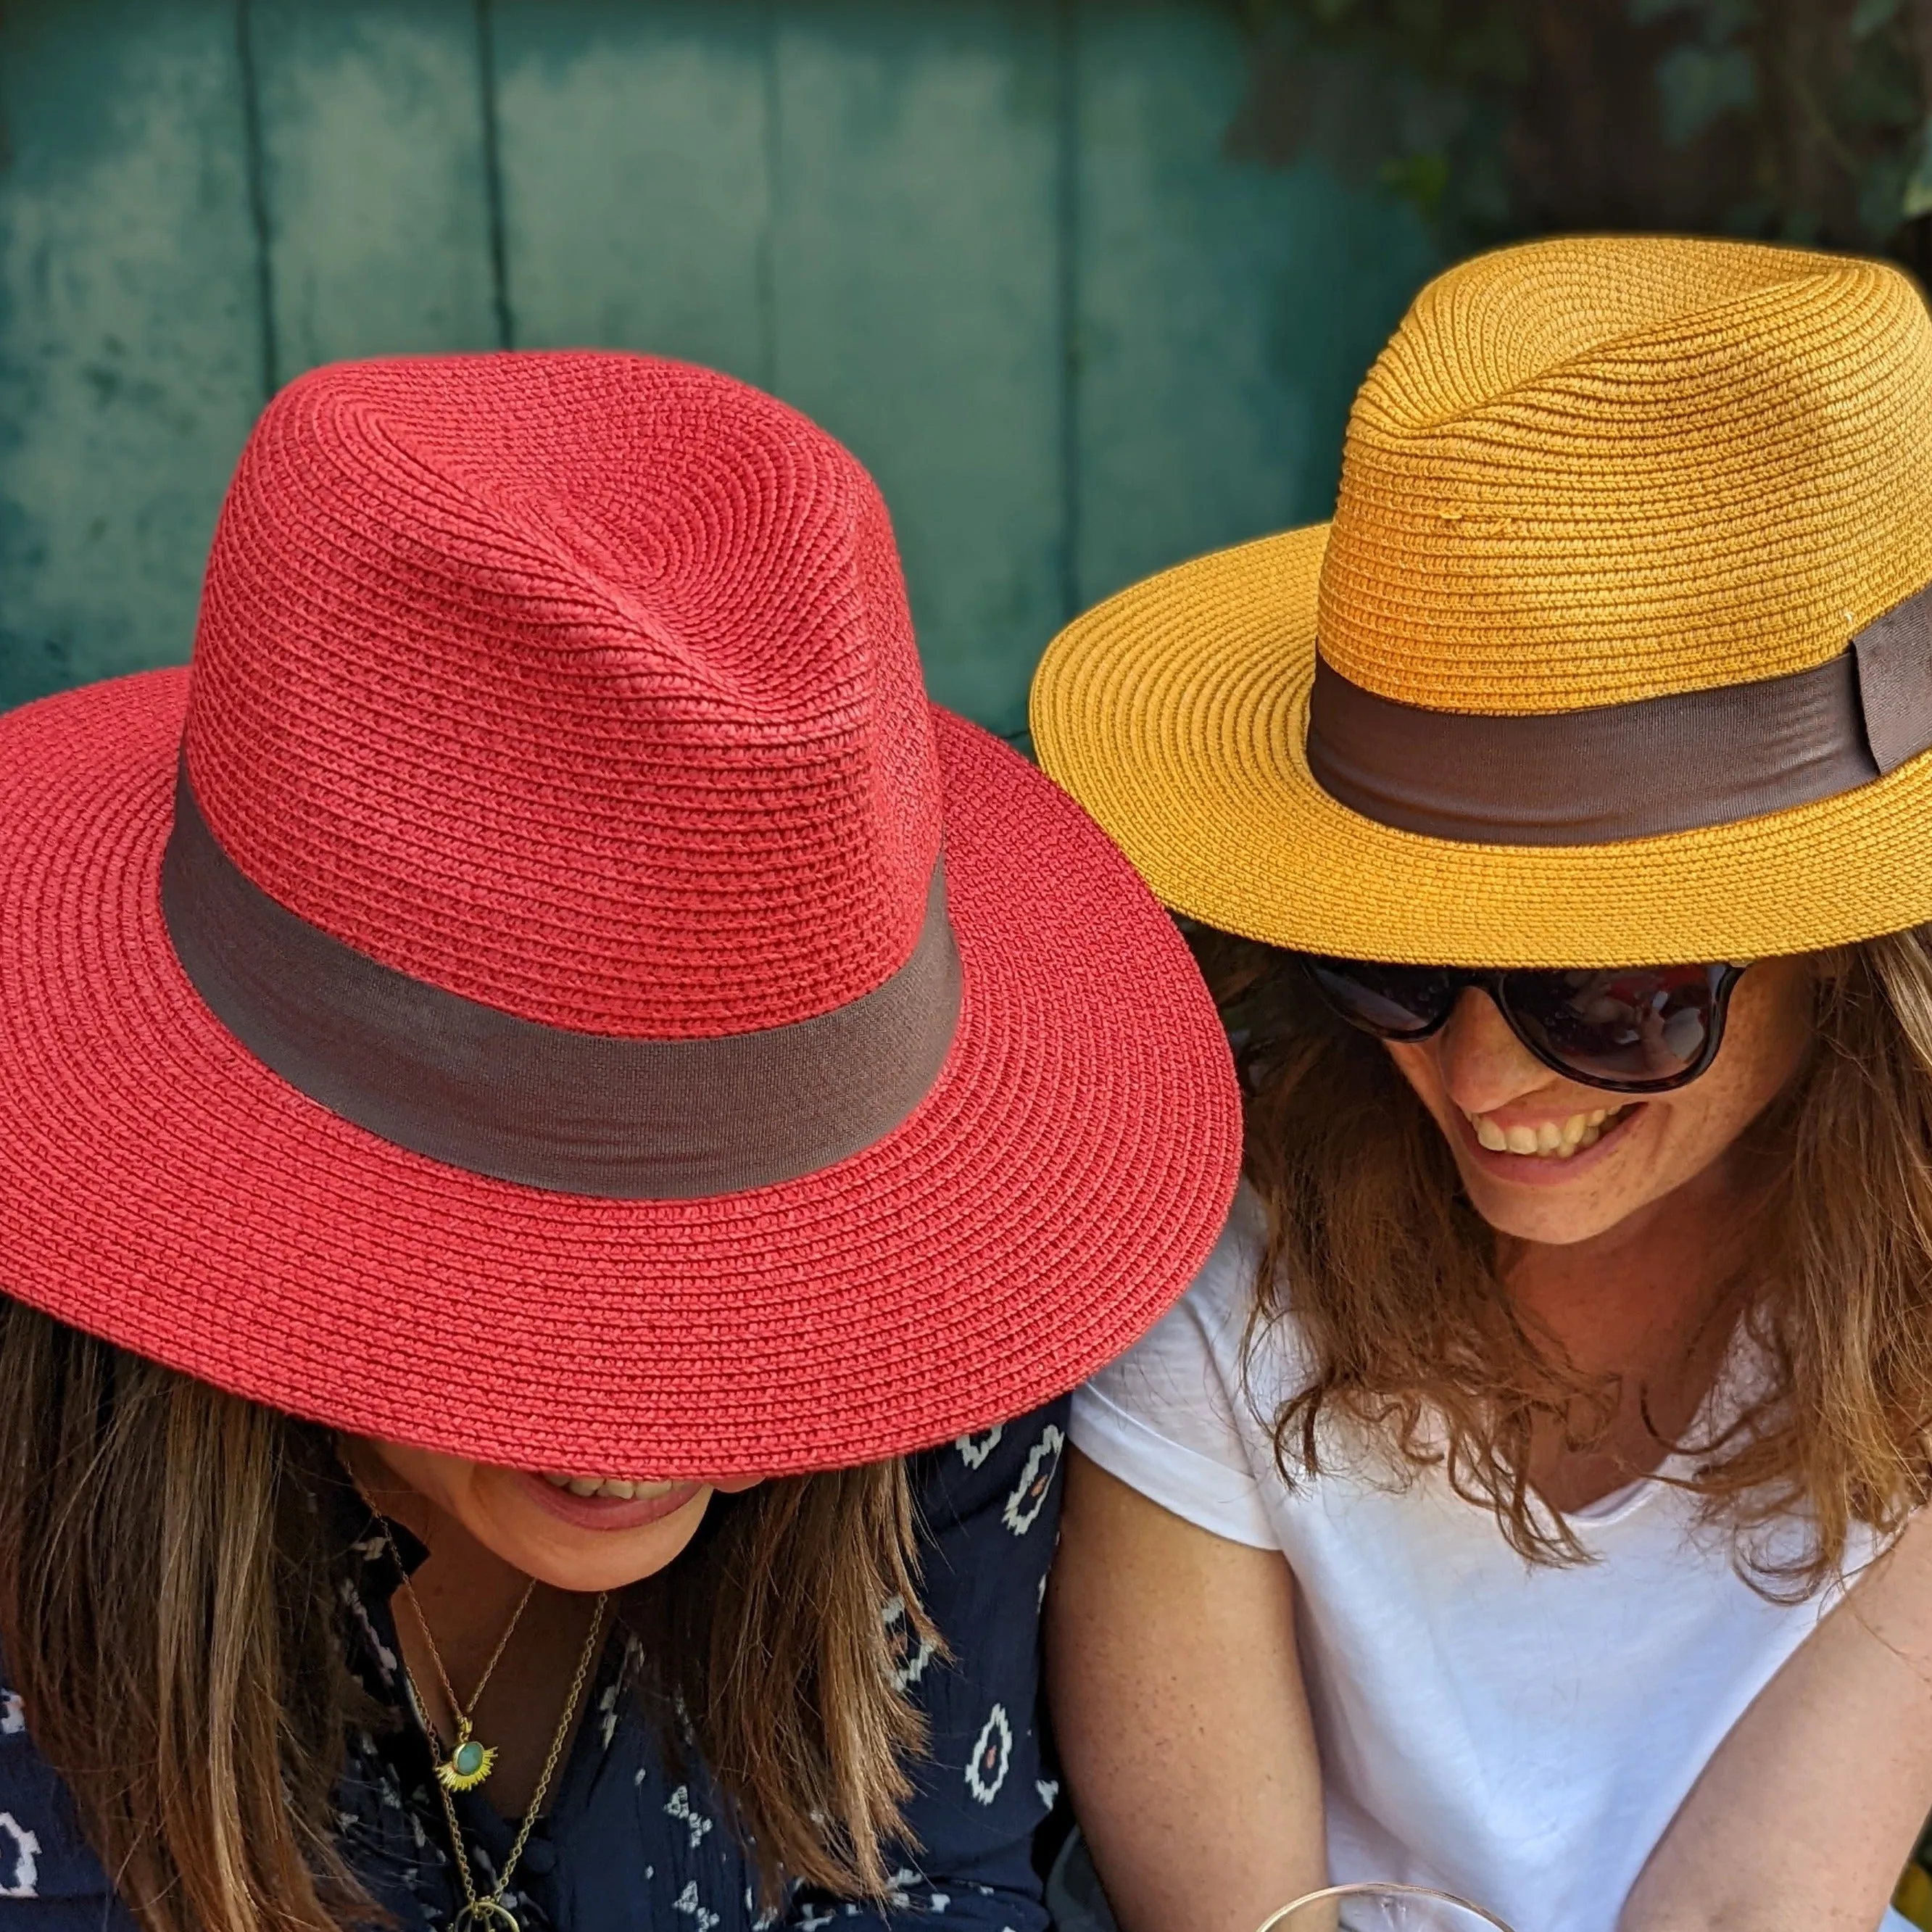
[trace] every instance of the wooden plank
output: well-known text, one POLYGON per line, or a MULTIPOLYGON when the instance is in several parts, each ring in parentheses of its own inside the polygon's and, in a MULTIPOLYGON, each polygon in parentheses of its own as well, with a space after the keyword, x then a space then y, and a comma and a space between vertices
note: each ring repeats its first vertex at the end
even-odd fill
POLYGON ((324 361, 382 354, 500 346, 494 284, 477 11, 471 0, 249 0, 262 158, 262 194, 271 240, 270 275, 278 380, 324 361))
POLYGON ((1246 82, 1246 48, 1227 13, 1175 0, 1081 0, 1078 16, 1077 278, 1078 590, 1083 602, 1187 556, 1330 514, 1347 406, 1368 364, 1435 262, 1429 238, 1410 212, 1384 194, 1345 188, 1317 164, 1284 170, 1232 161, 1225 141, 1246 82))
POLYGON ((769 382, 767 70, 764 8, 752 0, 496 0, 493 9, 505 237, 510 307, 520 346, 614 346, 700 361, 754 381, 769 382))
POLYGON ((1004 733, 1022 728, 1030 665, 1063 616, 1060 442, 1062 375, 1054 10, 1032 0, 954 0, 943 5, 888 0, 830 0, 777 10, 776 387, 848 442, 875 473, 892 510, 907 571, 928 687, 934 698, 1004 733))
POLYGON ((0 706, 58 687, 188 656, 208 540, 220 494, 262 394, 256 252, 245 161, 244 108, 233 0, 15 0, 0 15, 0 118, 7 158, 0 168, 0 706))

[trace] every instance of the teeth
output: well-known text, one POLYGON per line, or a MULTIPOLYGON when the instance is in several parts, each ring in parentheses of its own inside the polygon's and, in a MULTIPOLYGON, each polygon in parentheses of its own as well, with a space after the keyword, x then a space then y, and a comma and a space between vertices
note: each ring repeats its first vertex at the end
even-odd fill
POLYGON ((1618 1107, 1575 1113, 1561 1122, 1546 1119, 1532 1126, 1519 1123, 1504 1126, 1486 1114, 1469 1117, 1479 1143, 1486 1149, 1523 1156, 1568 1160, 1582 1150, 1594 1145, 1625 1109, 1618 1107))
POLYGON ((610 1499, 628 1500, 652 1498, 668 1493, 674 1485, 670 1482, 634 1482, 618 1479, 605 1479, 567 1476, 546 1472, 544 1480, 553 1486, 581 1497, 599 1497, 610 1499))

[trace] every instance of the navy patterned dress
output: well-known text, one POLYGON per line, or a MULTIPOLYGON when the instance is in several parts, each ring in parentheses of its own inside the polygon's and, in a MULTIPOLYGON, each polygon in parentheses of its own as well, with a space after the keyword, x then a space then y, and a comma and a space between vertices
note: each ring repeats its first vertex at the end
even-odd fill
MULTIPOLYGON (((928 1719, 932 1755, 910 1769, 917 1790, 905 1820, 920 1850, 902 1854, 884 1903, 842 1901, 795 1886, 778 1912, 760 1912, 752 1870, 700 1764, 689 1760, 673 1773, 628 1692, 638 1660, 622 1637, 607 1648, 584 1721, 505 1898, 526 1932, 744 1932, 922 1928, 929 1932, 1042 1932, 1048 1923, 1031 1858, 1032 1840, 1056 1795, 1042 1768, 1036 1722, 1038 1612, 1057 1529, 1066 1406, 1062 1402, 914 1460, 922 1526, 923 1597, 952 1654, 944 1662, 907 1629, 903 1604, 881 1606, 902 1685, 928 1719)), ((415 1722, 353 1735, 337 1796, 342 1850, 370 1892, 404 1926, 446 1927, 462 1900, 424 1738, 415 1722)), ((62 1787, 31 1742, 17 1695, 0 1688, 0 1923, 14 1932, 133 1932, 132 1922, 76 1826, 62 1787)), ((388 1600, 395 1572, 379 1534, 359 1544, 344 1590, 352 1666, 372 1695, 400 1714, 404 1701, 388 1600)), ((514 1831, 474 1791, 455 1800, 478 1894, 490 1892, 514 1831)))

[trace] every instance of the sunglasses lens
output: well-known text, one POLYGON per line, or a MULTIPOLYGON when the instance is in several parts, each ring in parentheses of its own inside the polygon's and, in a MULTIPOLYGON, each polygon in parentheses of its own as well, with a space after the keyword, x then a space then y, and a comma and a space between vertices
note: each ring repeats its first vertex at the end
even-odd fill
POLYGON ((1724 968, 1694 966, 1565 972, 1512 972, 1505 976, 1502 988, 1510 1017, 1530 1042, 1583 1082, 1610 1082, 1624 1088, 1660 1089, 1682 1081, 1700 1068, 1713 1036, 1724 968))
POLYGON ((1456 988, 1450 976, 1441 969, 1310 956, 1304 962, 1322 994, 1344 1018, 1381 1038, 1395 1040, 1424 1037, 1442 1023, 1454 1005, 1456 988))

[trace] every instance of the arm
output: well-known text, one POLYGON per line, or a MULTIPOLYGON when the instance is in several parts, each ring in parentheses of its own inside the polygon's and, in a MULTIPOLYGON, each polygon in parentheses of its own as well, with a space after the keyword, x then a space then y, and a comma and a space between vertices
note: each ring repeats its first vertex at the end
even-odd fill
POLYGON ((1071 1459, 1062 1537, 1047 1609, 1048 1680, 1054 1730, 1076 1813, 1123 1932, 1250 1932, 1288 1900, 1326 1883, 1318 1763, 1294 1640, 1292 1574, 1280 1553, 1226 1540, 1184 1522, 1076 1454, 1071 1459))
POLYGON ((1890 1553, 1864 1575, 1760 1693, 1712 1757, 1640 1876, 1618 1923, 1622 1932, 1873 1932, 1932 1805, 1932 1511, 1912 1521, 1890 1553))

